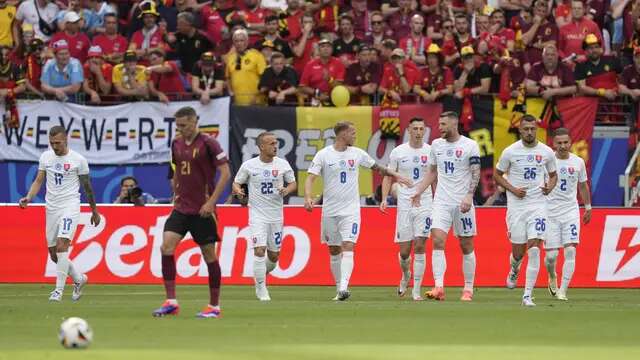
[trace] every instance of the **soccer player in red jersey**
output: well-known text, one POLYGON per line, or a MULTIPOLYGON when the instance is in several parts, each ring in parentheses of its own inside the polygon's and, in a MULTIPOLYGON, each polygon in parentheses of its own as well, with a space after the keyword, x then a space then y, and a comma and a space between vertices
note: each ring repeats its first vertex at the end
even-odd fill
POLYGON ((215 205, 230 177, 230 173, 227 155, 214 138, 198 132, 197 115, 192 107, 183 107, 175 113, 176 128, 179 135, 173 141, 171 147, 172 157, 170 174, 174 191, 174 208, 165 224, 161 249, 162 257, 162 272, 166 294, 166 299, 162 306, 153 312, 153 316, 177 315, 179 311, 175 290, 176 266, 174 256, 175 249, 187 232, 191 233, 195 242, 199 245, 208 269, 210 297, 209 304, 195 316, 203 318, 219 318, 221 313, 219 303, 221 271, 215 249, 215 242, 219 241, 214 214, 215 205), (217 171, 221 172, 216 182, 215 180, 217 171))

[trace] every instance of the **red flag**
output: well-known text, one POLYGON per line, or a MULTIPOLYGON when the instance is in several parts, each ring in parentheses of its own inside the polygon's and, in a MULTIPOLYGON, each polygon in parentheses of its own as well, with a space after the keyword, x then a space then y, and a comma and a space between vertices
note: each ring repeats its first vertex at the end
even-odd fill
POLYGON ((471 89, 465 88, 463 91, 464 96, 460 119, 465 132, 469 132, 472 128, 473 118, 474 120, 473 108, 471 99, 472 97, 471 93, 471 89))

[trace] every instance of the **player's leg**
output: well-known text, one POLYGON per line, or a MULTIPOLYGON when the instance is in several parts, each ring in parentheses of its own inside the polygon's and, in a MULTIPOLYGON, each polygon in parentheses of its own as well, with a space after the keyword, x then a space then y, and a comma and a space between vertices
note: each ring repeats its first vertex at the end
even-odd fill
POLYGON ((250 223, 249 227, 250 227, 253 249, 254 254, 253 263, 254 281, 256 297, 260 300, 266 300, 267 296, 264 294, 266 291, 266 275, 267 271, 266 266, 266 258, 267 240, 271 234, 269 224, 265 223, 250 223))
POLYGON ((568 300, 566 294, 573 275, 575 270, 576 256, 577 246, 579 242, 580 230, 580 218, 579 214, 572 217, 572 221, 566 222, 562 234, 562 242, 564 254, 564 263, 562 269, 562 278, 560 288, 557 294, 557 298, 564 301, 568 300))
POLYGON ((410 265, 411 246, 413 235, 411 227, 411 218, 410 211, 404 210, 398 210, 396 220, 396 231, 395 242, 399 245, 398 260, 401 271, 401 280, 397 292, 398 296, 403 297, 406 293, 407 288, 411 277, 411 273, 409 269, 410 265))
POLYGON ((215 243, 220 240, 218 236, 216 223, 213 216, 206 217, 192 216, 188 231, 193 235, 193 238, 200 248, 205 262, 207 266, 208 272, 209 301, 202 311, 196 314, 197 317, 204 318, 216 318, 220 317, 221 313, 219 302, 221 282, 221 270, 215 247, 215 243))
POLYGON ((412 230, 414 248, 413 277, 413 283, 412 296, 414 300, 418 301, 423 300, 421 293, 421 287, 423 279, 426 262, 425 249, 425 242, 431 231, 432 221, 430 209, 411 209, 417 213, 412 220, 412 230))
POLYGON ((433 218, 431 232, 433 249, 432 252, 432 263, 434 282, 434 288, 425 294, 429 299, 444 300, 444 275, 446 270, 445 245, 447 235, 453 221, 453 207, 442 205, 434 205, 433 210, 433 218))
POLYGON ((273 271, 277 265, 279 258, 280 251, 284 237, 283 226, 282 222, 277 224, 271 224, 271 235, 268 239, 267 246, 266 269, 267 274, 273 271))
POLYGON ((557 257, 562 244, 562 224, 559 219, 549 218, 547 232, 546 240, 544 244, 545 252, 545 265, 548 275, 548 289, 550 294, 555 297, 557 293, 557 276, 556 269, 557 257))
POLYGON ((477 232, 475 214, 475 207, 472 206, 466 213, 462 213, 460 209, 456 207, 456 211, 454 219, 454 231, 460 242, 460 245, 463 256, 462 266, 464 278, 464 286, 461 298, 462 301, 471 301, 473 297, 473 290, 476 265, 476 258, 474 250, 474 244, 473 240, 477 232))
POLYGON ((546 228, 547 224, 546 213, 546 209, 535 209, 529 212, 527 223, 527 264, 525 286, 522 303, 526 306, 535 306, 532 300, 533 296, 532 293, 536 283, 540 267, 540 254, 543 242, 546 238, 546 228))
POLYGON ((165 223, 163 234, 163 239, 161 247, 161 265, 163 281, 166 295, 166 299, 160 308, 153 311, 152 316, 178 315, 179 311, 179 306, 177 301, 175 287, 176 271, 176 267, 174 255, 177 246, 187 232, 188 224, 188 216, 173 210, 165 223))
MULTIPOLYGON (((69 208, 52 215, 52 221, 56 224, 54 228, 56 231, 55 239, 56 265, 56 285, 55 290, 51 293, 49 301, 61 301, 64 288, 69 273, 69 269, 72 263, 69 257, 69 253, 68 249, 76 230, 79 211, 79 207, 69 208)), ((73 272, 75 277, 74 282, 78 282, 82 281, 82 277, 74 270, 73 272)), ((76 301, 79 297, 72 297, 76 301)))
MULTIPOLYGON (((339 290, 341 275, 342 244, 342 241, 338 229, 337 217, 322 217, 321 224, 321 242, 327 244, 330 257, 330 269, 336 285, 336 292, 340 291, 339 290)), ((337 300, 337 294, 334 300, 337 300)))
POLYGON ((512 209, 508 209, 506 219, 508 231, 508 236, 512 246, 509 262, 509 270, 506 282, 506 287, 513 290, 516 286, 518 277, 523 259, 527 249, 526 222, 526 212, 521 210, 516 211, 512 209))
POLYGON ((341 270, 340 285, 338 293, 338 300, 343 301, 350 297, 350 293, 348 289, 350 279, 354 266, 354 250, 360 230, 360 216, 347 216, 341 218, 339 222, 339 229, 342 240, 342 257, 340 267, 341 270))

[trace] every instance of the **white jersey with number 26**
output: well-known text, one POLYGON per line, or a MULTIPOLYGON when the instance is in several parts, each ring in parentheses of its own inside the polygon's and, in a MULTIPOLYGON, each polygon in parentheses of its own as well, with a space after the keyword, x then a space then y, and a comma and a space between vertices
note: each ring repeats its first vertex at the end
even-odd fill
POLYGON ((465 136, 461 136, 456 142, 450 142, 442 138, 434 139, 431 145, 431 156, 429 160, 429 165, 436 165, 438 174, 437 177, 437 184, 434 204, 455 205, 459 205, 469 192, 471 180, 471 172, 470 168, 472 164, 480 164, 480 153, 478 144, 473 140, 465 136))
POLYGON ((67 154, 62 156, 58 156, 51 150, 47 150, 40 156, 38 169, 46 172, 46 208, 49 210, 55 210, 64 208, 68 206, 75 205, 80 203, 79 183, 79 176, 89 174, 89 168, 87 160, 81 155, 73 150, 69 149, 67 154))
POLYGON ((335 150, 334 146, 330 145, 319 151, 315 156, 308 170, 308 173, 323 177, 323 208, 322 217, 335 216, 346 216, 359 214, 360 208, 359 181, 359 167, 371 168, 375 165, 375 161, 368 153, 361 149, 349 146, 345 151, 339 151, 335 150))

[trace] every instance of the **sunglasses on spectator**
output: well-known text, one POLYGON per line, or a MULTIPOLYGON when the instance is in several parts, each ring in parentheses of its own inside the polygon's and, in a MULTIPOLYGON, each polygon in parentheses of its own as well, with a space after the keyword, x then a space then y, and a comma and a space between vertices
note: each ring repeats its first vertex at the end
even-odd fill
POLYGON ((372 23, 371 21, 372 25, 380 25, 384 22, 382 21, 372 21, 372 23))

